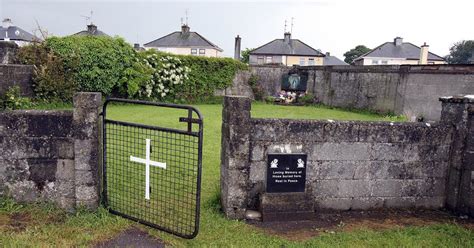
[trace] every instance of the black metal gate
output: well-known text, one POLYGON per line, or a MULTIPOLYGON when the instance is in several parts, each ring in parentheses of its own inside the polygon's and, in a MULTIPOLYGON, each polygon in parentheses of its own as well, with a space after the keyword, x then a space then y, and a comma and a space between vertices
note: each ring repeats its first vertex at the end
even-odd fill
MULTIPOLYGON (((203 121, 200 112, 191 106, 110 98, 103 104, 103 203, 110 212, 152 227, 186 238, 193 238, 197 235, 199 226, 202 155, 203 121), (149 123, 139 123, 135 121, 126 121, 115 118, 111 119, 107 116, 108 106, 113 102, 129 105, 153 106, 151 108, 165 108, 172 112, 182 112, 188 116, 178 118, 175 125, 171 127, 156 126, 149 123), (183 129, 179 129, 179 124, 184 125, 183 129)), ((163 116, 154 116, 150 114, 139 119, 146 120, 152 120, 158 118, 171 118, 167 115, 163 116)))

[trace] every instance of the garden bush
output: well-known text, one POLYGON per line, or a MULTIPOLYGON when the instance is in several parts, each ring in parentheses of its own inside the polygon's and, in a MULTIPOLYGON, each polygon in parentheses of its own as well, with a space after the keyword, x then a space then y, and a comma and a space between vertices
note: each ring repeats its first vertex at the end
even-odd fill
POLYGON ((122 97, 175 102, 192 102, 201 101, 212 98, 216 89, 223 89, 231 85, 237 71, 247 69, 247 65, 229 58, 211 58, 199 56, 174 55, 153 50, 138 52, 130 45, 120 38, 85 36, 49 37, 44 42, 21 48, 19 55, 20 59, 23 63, 35 65, 34 88, 36 97, 48 101, 70 101, 74 92, 79 91, 96 91, 104 94, 122 97))
POLYGON ((237 71, 240 70, 246 70, 249 68, 245 64, 230 58, 212 58, 199 56, 181 55, 176 55, 152 50, 142 52, 147 64, 152 67, 154 71, 152 81, 147 83, 145 87, 149 93, 150 88, 156 89, 156 85, 163 84, 168 91, 164 93, 160 91, 152 91, 150 98, 158 100, 188 102, 205 101, 213 97, 215 90, 219 89, 223 89, 231 85, 237 71))

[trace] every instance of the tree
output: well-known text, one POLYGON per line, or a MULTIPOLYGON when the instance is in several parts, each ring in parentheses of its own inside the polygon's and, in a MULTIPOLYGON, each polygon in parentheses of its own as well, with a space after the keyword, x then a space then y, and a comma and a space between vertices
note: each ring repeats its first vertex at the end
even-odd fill
POLYGON ((249 62, 249 58, 250 52, 254 49, 252 48, 246 48, 245 50, 241 51, 241 62, 246 63, 248 64, 249 62))
POLYGON ((360 56, 372 50, 363 45, 357 45, 356 47, 344 53, 345 58, 344 61, 349 64, 353 64, 354 60, 355 59, 360 56))
POLYGON ((470 59, 474 54, 474 40, 463 40, 454 44, 450 49, 450 53, 446 58, 449 64, 468 64, 470 63, 470 59))

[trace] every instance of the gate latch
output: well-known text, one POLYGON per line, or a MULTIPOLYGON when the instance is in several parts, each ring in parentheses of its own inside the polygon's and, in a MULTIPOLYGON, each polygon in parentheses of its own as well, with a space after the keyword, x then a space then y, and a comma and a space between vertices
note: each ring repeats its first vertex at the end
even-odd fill
POLYGON ((192 123, 202 124, 202 120, 201 119, 197 119, 188 117, 180 117, 179 120, 179 122, 184 122, 188 123, 188 132, 192 132, 192 123))

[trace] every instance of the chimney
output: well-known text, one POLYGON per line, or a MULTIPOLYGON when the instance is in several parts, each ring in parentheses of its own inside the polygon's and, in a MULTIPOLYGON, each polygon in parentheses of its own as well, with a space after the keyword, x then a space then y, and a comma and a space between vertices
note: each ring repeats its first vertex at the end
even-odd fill
POLYGON ((88 25, 87 26, 87 32, 90 34, 95 34, 97 31, 97 26, 92 23, 88 25))
POLYGON ((286 32, 284 34, 284 42, 288 44, 290 43, 291 39, 291 33, 287 32, 286 32))
POLYGON ((420 52, 420 56, 418 64, 419 64, 423 65, 428 64, 428 55, 429 45, 426 44, 426 41, 421 47, 420 52))
POLYGON ((140 51, 140 47, 139 43, 134 43, 134 49, 138 51, 139 49, 140 51))
POLYGON ((394 40, 394 44, 395 46, 399 46, 402 45, 403 42, 403 38, 399 37, 396 37, 394 40))
POLYGON ((235 37, 234 59, 240 61, 241 44, 241 36, 240 38, 238 34, 237 37, 235 37))
POLYGON ((326 56, 330 56, 330 52, 326 52, 325 56, 326 54, 326 56))
POLYGON ((5 18, 4 20, 3 18, 2 25, 4 28, 9 28, 7 27, 13 26, 12 22, 10 18, 5 18))
POLYGON ((182 34, 186 34, 189 33, 190 29, 190 28, 187 24, 183 24, 181 27, 181 32, 182 34))

